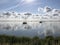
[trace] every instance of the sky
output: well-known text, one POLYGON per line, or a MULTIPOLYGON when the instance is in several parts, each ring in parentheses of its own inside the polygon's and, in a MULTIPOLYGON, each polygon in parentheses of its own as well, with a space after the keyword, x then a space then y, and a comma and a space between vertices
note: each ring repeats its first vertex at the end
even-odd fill
POLYGON ((35 13, 39 14, 37 13, 42 13, 42 12, 38 10, 38 9, 46 7, 46 6, 57 9, 60 9, 60 0, 0 0, 0 11, 10 11, 23 12, 28 12, 35 13))

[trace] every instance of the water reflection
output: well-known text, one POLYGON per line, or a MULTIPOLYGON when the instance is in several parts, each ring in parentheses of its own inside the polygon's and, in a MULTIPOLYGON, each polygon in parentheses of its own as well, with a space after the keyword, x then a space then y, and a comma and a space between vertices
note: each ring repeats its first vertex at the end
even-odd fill
POLYGON ((7 34, 8 31, 8 34, 17 35, 21 35, 26 36, 24 35, 30 36, 28 35, 33 36, 38 35, 39 36, 44 34, 45 35, 54 35, 56 33, 60 34, 60 29, 59 25, 60 27, 60 22, 41 22, 43 23, 35 22, 29 22, 25 23, 21 22, 0 22, 0 29, 2 33, 7 34), (13 32, 13 33, 12 34, 12 32, 13 32))

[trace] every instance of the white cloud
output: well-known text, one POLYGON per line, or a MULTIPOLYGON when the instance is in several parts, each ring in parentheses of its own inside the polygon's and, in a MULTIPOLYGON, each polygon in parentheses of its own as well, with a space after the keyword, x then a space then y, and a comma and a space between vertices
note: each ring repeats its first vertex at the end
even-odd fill
POLYGON ((45 14, 43 15, 55 16, 60 16, 60 10, 58 9, 54 9, 50 7, 47 6, 43 8, 38 8, 39 13, 42 9, 42 12, 45 14))
MULTIPOLYGON (((52 9, 52 8, 47 6, 43 8, 38 8, 38 11, 41 11, 44 12, 43 17, 44 19, 48 19, 48 18, 52 17, 53 19, 60 19, 60 10, 59 9, 52 9), (44 16, 44 15, 46 15, 44 16)), ((13 15, 13 12, 5 12, 5 13, 2 13, 3 16, 0 15, 0 17, 4 17, 5 16, 7 18, 7 17, 11 17, 11 16, 15 18, 18 18, 18 17, 23 17, 25 13, 22 14, 22 15, 19 16, 17 12, 14 12, 14 15, 13 15), (8 14, 7 16, 6 14, 8 14), (4 15, 5 14, 5 15, 4 15), (13 15, 13 16, 12 15, 13 15)), ((32 15, 30 17, 32 17, 32 15)), ((41 15, 42 15, 42 14, 41 15)), ((37 16, 36 16, 37 17, 37 16)), ((28 17, 27 18, 28 18, 28 17)))
POLYGON ((44 6, 44 12, 48 12, 47 13, 52 11, 52 8, 48 7, 47 5, 45 8, 44 6))
POLYGON ((60 10, 56 9, 52 9, 54 10, 51 12, 55 13, 60 14, 60 10))
POLYGON ((38 12, 43 11, 43 8, 39 7, 38 10, 38 12))

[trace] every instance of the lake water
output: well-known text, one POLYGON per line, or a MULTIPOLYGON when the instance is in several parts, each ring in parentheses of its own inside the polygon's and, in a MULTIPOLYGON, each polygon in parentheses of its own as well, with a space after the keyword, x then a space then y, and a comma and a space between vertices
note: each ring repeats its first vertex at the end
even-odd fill
POLYGON ((12 35, 17 36, 25 36, 30 37, 39 36, 43 37, 44 36, 51 35, 56 36, 60 36, 60 22, 40 22, 42 23, 36 22, 27 22, 25 23, 21 22, 0 22, 0 34, 12 35))

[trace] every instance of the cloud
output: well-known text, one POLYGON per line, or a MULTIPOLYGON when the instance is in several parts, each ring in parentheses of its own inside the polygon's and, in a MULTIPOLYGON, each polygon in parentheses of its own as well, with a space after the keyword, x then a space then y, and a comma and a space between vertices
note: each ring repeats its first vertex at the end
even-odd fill
POLYGON ((43 8, 39 7, 38 10, 38 12, 43 11, 43 8))
POLYGON ((52 11, 53 10, 49 7, 48 6, 44 7, 44 12, 48 12, 47 13, 52 11))
POLYGON ((39 13, 41 11, 45 14, 43 15, 55 16, 60 16, 60 10, 58 9, 56 9, 46 6, 43 8, 38 8, 39 13))
POLYGON ((40 11, 47 13, 52 11, 52 8, 51 8, 47 6, 46 6, 43 8, 39 7, 38 9, 38 13, 40 11))
MULTIPOLYGON (((54 9, 50 7, 46 6, 47 7, 41 8, 39 6, 38 11, 40 11, 44 12, 44 14, 40 14, 44 16, 42 18, 46 19, 50 18, 55 19, 60 19, 59 17, 60 15, 60 10, 58 9, 54 9)), ((20 17, 20 16, 23 17, 25 13, 22 14, 22 16, 20 15, 21 16, 17 15, 20 13, 14 12, 15 13, 8 11, 10 12, 6 11, 8 12, 5 11, 5 14, 3 11, 2 14, 3 16, 0 15, 0 17, 4 17, 5 15, 6 19, 8 17, 12 17, 16 18, 20 17), (14 15, 13 16, 13 14, 14 14, 14 15)), ((20 5, 19 4, 17 5, 13 6, 15 7, 9 8, 11 9, 16 7, 20 5)), ((33 17, 31 16, 33 15, 29 16, 29 17, 33 17)), ((7 10, 9 10, 8 8, 7 10)), ((27 13, 28 13, 28 12, 27 11, 27 13)), ((31 14, 31 13, 30 12, 30 14, 31 14)), ((37 16, 36 15, 36 17, 37 17, 37 16)), ((28 18, 28 17, 27 16, 27 18, 28 18)))
POLYGON ((60 10, 58 9, 53 9, 52 13, 55 13, 60 14, 60 10))

